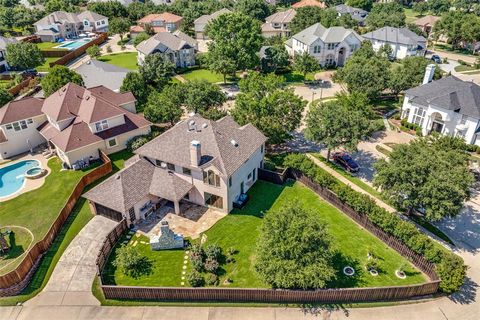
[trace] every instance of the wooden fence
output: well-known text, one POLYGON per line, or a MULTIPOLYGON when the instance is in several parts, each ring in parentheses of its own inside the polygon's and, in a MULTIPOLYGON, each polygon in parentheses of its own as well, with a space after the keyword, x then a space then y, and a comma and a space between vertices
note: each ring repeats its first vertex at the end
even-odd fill
POLYGON ((30 81, 34 79, 34 77, 28 77, 23 80, 23 81, 16 85, 8 89, 8 92, 13 96, 15 96, 19 94, 22 90, 30 85, 30 81))
POLYGON ((38 242, 30 249, 16 269, 4 275, 0 276, 0 296, 7 295, 12 295, 11 287, 17 286, 14 294, 20 293, 28 283, 29 279, 25 279, 32 276, 31 270, 41 257, 50 247, 55 238, 68 218, 86 186, 103 177, 112 171, 112 165, 110 159, 100 150, 100 155, 101 159, 104 163, 100 166, 84 176, 80 180, 75 187, 58 216, 42 240, 38 242))
POLYGON ((99 45, 105 42, 108 38, 108 33, 100 33, 97 38, 76 49, 72 51, 70 51, 59 59, 55 61, 54 61, 49 64, 50 68, 56 65, 65 65, 71 61, 75 59, 85 53, 87 49, 88 48, 94 45, 99 45))
POLYGON ((151 300, 172 301, 218 301, 241 302, 286 303, 338 303, 395 300, 409 299, 433 294, 438 291, 440 280, 433 265, 417 254, 400 241, 377 227, 371 222, 366 215, 361 215, 348 206, 341 202, 333 192, 320 186, 301 172, 290 168, 281 173, 264 170, 259 170, 259 178, 275 183, 282 183, 288 178, 297 179, 346 214, 356 222, 376 236, 409 260, 420 270, 430 278, 429 282, 421 284, 401 286, 358 288, 324 289, 314 290, 291 290, 244 288, 195 288, 173 287, 146 287, 103 285, 101 275, 109 254, 121 235, 128 228, 125 219, 109 234, 103 245, 97 259, 97 266, 103 293, 107 299, 151 300))

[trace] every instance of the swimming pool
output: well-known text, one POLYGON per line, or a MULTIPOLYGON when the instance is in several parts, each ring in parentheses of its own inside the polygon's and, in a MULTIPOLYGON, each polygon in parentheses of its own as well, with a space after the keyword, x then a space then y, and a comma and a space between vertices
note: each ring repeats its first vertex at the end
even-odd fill
POLYGON ((26 171, 32 168, 40 166, 40 162, 36 160, 26 160, 5 166, 0 168, 0 198, 9 196, 17 192, 23 187, 25 179, 24 175, 26 171))
POLYGON ((63 49, 74 50, 93 40, 90 38, 82 38, 84 39, 79 39, 71 41, 67 41, 58 46, 54 47, 56 48, 63 49))

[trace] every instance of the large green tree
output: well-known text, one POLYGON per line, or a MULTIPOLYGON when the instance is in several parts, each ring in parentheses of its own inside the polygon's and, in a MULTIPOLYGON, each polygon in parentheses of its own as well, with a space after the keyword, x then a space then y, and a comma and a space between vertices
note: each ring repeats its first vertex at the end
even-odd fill
POLYGON ((388 3, 378 3, 374 4, 372 9, 366 19, 366 23, 369 28, 375 29, 387 26, 394 27, 401 27, 405 26, 405 22, 406 18, 403 7, 399 4, 395 2, 390 2, 388 3))
POLYGON ((162 55, 158 53, 147 55, 142 65, 141 65, 139 69, 139 73, 143 76, 146 84, 153 86, 156 90, 161 91, 165 85, 170 82, 170 77, 173 75, 175 67, 169 60, 165 59, 162 55))
POLYGON ((297 128, 300 123, 303 111, 306 106, 306 102, 295 94, 292 88, 285 88, 283 77, 277 76, 273 74, 262 75, 258 73, 251 73, 246 79, 242 79, 239 84, 241 92, 236 99, 235 105, 231 113, 235 120, 241 125, 251 123, 264 133, 268 138, 270 143, 281 143, 290 137, 290 133, 297 128))
POLYGON ((238 0, 235 4, 235 10, 239 12, 243 13, 257 20, 264 21, 266 17, 271 14, 271 8, 266 1, 262 0, 238 0))
POLYGON ((220 87, 205 80, 194 80, 186 83, 182 85, 182 91, 181 95, 183 102, 183 104, 187 109, 189 111, 202 114, 212 108, 218 108, 222 106, 226 99, 225 94, 221 91, 220 87))
POLYGON ((396 206, 400 209, 410 211, 415 209, 424 212, 425 218, 431 221, 436 221, 446 217, 456 216, 460 211, 465 200, 469 198, 474 176, 469 172, 467 163, 469 156, 464 150, 466 144, 460 139, 447 136, 427 136, 429 137, 418 138, 409 144, 402 144, 395 146, 389 157, 388 161, 381 159, 375 164, 376 174, 374 178, 374 185, 381 188, 383 194, 396 206))
POLYGON ((142 110, 146 102, 150 91, 155 89, 150 89, 141 73, 132 71, 127 74, 123 81, 121 88, 120 87, 121 92, 130 92, 134 95, 137 100, 137 109, 142 110))
MULTIPOLYGON (((259 59, 257 54, 262 44, 262 39, 260 26, 260 22, 244 14, 236 12, 222 15, 207 24, 206 29, 206 33, 213 41, 208 44, 208 48, 207 59, 212 64, 212 59, 208 57, 210 55, 215 58, 235 64, 235 70, 243 70, 256 67, 259 63, 259 59)), ((210 68, 214 69, 210 64, 210 68)))
POLYGON ((38 66, 43 64, 45 60, 41 52, 37 46, 34 43, 24 42, 9 43, 6 48, 6 59, 8 63, 11 67, 17 68, 22 70, 27 69, 34 68, 38 66))
POLYGON ((370 11, 374 2, 373 0, 347 0, 346 3, 348 5, 356 8, 360 8, 365 10, 370 11))
POLYGON ((149 96, 144 111, 144 115, 146 119, 152 122, 159 123, 163 123, 168 122, 173 126, 180 118, 183 113, 179 99, 176 98, 179 91, 178 89, 178 85, 172 85, 164 89, 161 93, 156 91, 152 91, 149 96))
POLYGON ((13 96, 4 88, 0 88, 0 108, 13 99, 13 96))
POLYGON ((92 11, 105 16, 111 19, 121 17, 125 18, 128 17, 128 13, 127 8, 118 1, 109 1, 105 2, 88 2, 88 10, 92 11))
POLYGON ((264 61, 265 61, 263 70, 269 72, 274 72, 278 70, 278 69, 282 69, 286 68, 289 64, 289 56, 286 50, 284 45, 274 45, 266 48, 264 61))
MULTIPOLYGON (((397 65, 392 69, 389 81, 389 87, 394 94, 397 94, 405 90, 419 85, 422 83, 426 67, 433 62, 432 61, 420 56, 410 56, 412 57, 407 57, 401 60, 400 64, 397 65)), ((434 78, 436 80, 441 78, 441 70, 438 68, 435 69, 434 78)))
POLYGON ((65 85, 71 82, 82 86, 84 85, 82 77, 74 71, 64 66, 57 65, 52 68, 48 74, 41 79, 41 86, 44 92, 45 97, 47 97, 65 85))
POLYGON ((121 39, 122 41, 123 39, 124 34, 128 32, 131 25, 131 21, 127 18, 123 18, 119 17, 117 18, 112 18, 109 22, 109 32, 113 34, 119 34, 121 39))
POLYGON ((256 271, 263 280, 274 288, 291 289, 317 289, 324 288, 329 280, 334 279, 335 273, 332 262, 333 254, 331 242, 326 225, 322 222, 318 213, 305 210, 299 200, 284 206, 278 210, 268 212, 263 220, 258 240, 254 265, 256 271))
POLYGON ((319 102, 311 106, 310 110, 307 115, 305 135, 307 139, 311 140, 318 143, 324 144, 328 150, 327 159, 330 159, 330 154, 331 150, 341 147, 351 151, 355 151, 360 140, 366 136, 371 130, 371 110, 368 106, 368 100, 366 96, 359 93, 354 93, 348 96, 345 92, 336 95, 335 99, 327 102, 319 102))
POLYGON ((332 8, 328 9, 324 9, 317 7, 303 7, 296 9, 297 12, 289 26, 293 34, 297 33, 307 28, 316 23, 321 23, 324 27, 328 28, 334 26, 342 26, 350 28, 357 24, 351 17, 350 15, 346 15, 339 17, 335 9, 332 8))
POLYGON ((317 71, 320 67, 320 66, 317 60, 307 52, 302 53, 304 54, 295 54, 294 59, 293 68, 304 76, 304 78, 306 77, 307 73, 317 71))

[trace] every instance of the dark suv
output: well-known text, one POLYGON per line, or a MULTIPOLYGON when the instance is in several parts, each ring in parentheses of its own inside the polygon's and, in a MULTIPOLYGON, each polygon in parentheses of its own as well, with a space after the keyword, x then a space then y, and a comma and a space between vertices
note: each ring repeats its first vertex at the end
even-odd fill
POLYGON ((358 172, 360 168, 358 164, 354 161, 348 153, 344 152, 337 152, 333 153, 332 157, 335 162, 340 165, 346 170, 352 173, 354 173, 358 172))

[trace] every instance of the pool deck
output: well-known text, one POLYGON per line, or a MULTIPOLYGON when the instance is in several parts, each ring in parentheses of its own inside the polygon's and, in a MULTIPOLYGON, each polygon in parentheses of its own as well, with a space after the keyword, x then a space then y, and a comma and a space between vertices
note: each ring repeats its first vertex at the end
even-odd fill
POLYGON ((0 168, 22 161, 27 160, 36 160, 40 162, 42 168, 47 170, 49 172, 42 177, 37 179, 26 179, 22 188, 13 194, 9 196, 0 198, 0 203, 10 200, 24 193, 40 188, 45 182, 45 178, 49 175, 51 171, 48 165, 48 160, 41 154, 32 154, 26 153, 28 154, 23 154, 15 157, 11 159, 11 161, 5 163, 0 166, 0 168))

